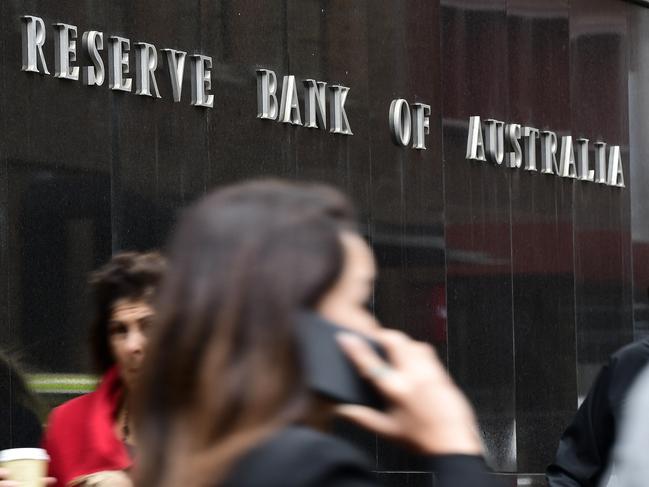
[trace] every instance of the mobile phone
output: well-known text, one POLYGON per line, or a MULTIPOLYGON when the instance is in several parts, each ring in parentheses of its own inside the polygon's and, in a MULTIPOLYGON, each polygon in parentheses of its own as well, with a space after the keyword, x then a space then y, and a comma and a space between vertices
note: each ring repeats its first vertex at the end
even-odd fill
POLYGON ((314 312, 305 311, 298 314, 297 325, 297 333, 301 357, 306 376, 308 386, 314 392, 338 403, 365 405, 377 409, 385 410, 385 401, 373 385, 359 374, 355 366, 344 353, 336 339, 337 334, 343 332, 353 334, 363 339, 381 356, 385 358, 386 354, 382 346, 368 337, 331 322, 314 312))

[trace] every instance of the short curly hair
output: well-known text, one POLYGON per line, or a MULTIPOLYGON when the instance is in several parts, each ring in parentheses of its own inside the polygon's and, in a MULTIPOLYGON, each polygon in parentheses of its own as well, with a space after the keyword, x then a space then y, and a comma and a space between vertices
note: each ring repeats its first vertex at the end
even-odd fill
POLYGON ((166 260, 158 251, 144 252, 123 252, 116 254, 102 267, 90 274, 89 283, 93 292, 95 311, 95 317, 91 333, 91 347, 96 368, 101 373, 107 371, 115 362, 108 340, 108 324, 111 317, 114 304, 120 299, 143 300, 150 302, 156 294, 166 269, 166 260))

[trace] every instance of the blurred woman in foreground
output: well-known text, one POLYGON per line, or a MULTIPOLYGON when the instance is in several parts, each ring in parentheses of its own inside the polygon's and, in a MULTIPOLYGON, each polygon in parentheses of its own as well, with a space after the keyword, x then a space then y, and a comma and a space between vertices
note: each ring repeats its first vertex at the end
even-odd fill
POLYGON ((375 272, 371 250, 355 230, 352 209, 344 196, 329 187, 271 181, 235 185, 212 193, 187 212, 173 241, 170 271, 163 286, 156 329, 144 371, 140 409, 140 446, 136 478, 140 487, 269 486, 378 486, 365 457, 346 442, 319 430, 323 413, 331 417, 337 412, 371 430, 409 445, 413 450, 429 455, 440 485, 458 487, 488 485, 473 413, 465 398, 452 383, 429 346, 409 339, 399 332, 381 329, 363 307, 370 296, 375 272), (308 392, 296 343, 295 313, 304 308, 315 310, 331 321, 371 335, 386 348, 390 363, 384 361, 359 339, 351 335, 340 335, 340 344, 364 376, 386 397, 391 407, 385 412, 348 404, 335 409, 308 392))

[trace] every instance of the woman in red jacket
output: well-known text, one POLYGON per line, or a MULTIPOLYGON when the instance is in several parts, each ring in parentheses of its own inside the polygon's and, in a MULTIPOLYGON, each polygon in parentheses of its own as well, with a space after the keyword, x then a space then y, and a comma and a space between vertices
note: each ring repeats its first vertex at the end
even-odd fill
POLYGON ((107 264, 91 275, 90 283, 94 291, 96 314, 92 336, 93 351, 102 379, 97 389, 93 392, 66 402, 51 413, 44 439, 44 446, 51 457, 49 474, 56 478, 59 486, 102 485, 116 486, 130 483, 125 473, 131 466, 136 441, 130 413, 132 396, 146 350, 148 339, 147 333, 154 314, 151 302, 164 271, 165 262, 160 254, 126 252, 114 256, 107 264))

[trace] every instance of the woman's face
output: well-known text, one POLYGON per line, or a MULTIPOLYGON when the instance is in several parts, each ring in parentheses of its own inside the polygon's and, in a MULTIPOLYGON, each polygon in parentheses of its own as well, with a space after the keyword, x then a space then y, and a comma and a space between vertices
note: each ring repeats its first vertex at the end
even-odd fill
POLYGON ((110 347, 121 377, 127 389, 133 389, 143 361, 148 341, 148 332, 154 313, 150 305, 142 300, 124 299, 117 300, 113 306, 110 320, 108 326, 108 334, 110 347))
POLYGON ((338 280, 334 285, 323 297, 317 307, 317 311, 325 318, 335 323, 366 334, 370 334, 380 326, 366 307, 372 295, 376 273, 376 267, 372 251, 363 238, 354 233, 344 232, 341 237, 344 254, 344 261, 343 268, 338 280))

